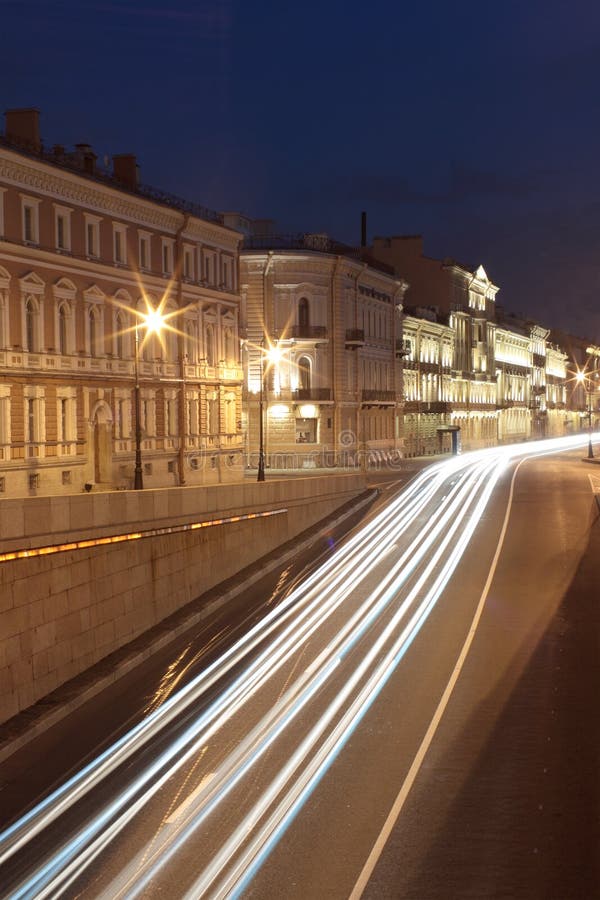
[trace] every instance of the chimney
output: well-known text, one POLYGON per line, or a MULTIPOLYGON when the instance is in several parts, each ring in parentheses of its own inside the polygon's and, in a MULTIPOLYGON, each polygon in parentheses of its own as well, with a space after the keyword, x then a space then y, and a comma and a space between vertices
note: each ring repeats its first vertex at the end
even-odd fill
POLYGON ((8 140, 39 153, 41 150, 41 143, 39 129, 39 110, 35 108, 24 108, 22 109, 10 109, 5 112, 5 135, 8 140))
POLYGON ((113 156, 113 177, 124 186, 133 190, 137 189, 139 182, 139 167, 137 164, 136 156, 132 154, 121 154, 113 156))
POLYGON ((75 145, 77 161, 86 174, 94 175, 95 173, 97 155, 93 151, 91 145, 84 143, 79 143, 75 145))
POLYGON ((364 248, 367 246, 367 214, 365 210, 361 214, 361 247, 364 248))

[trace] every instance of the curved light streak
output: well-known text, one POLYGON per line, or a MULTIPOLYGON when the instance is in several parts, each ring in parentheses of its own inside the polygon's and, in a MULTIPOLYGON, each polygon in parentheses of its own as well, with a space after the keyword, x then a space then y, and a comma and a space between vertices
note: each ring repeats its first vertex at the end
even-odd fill
POLYGON ((230 648, 181 690, 0 836, 0 864, 7 861, 166 728, 269 637, 270 642, 231 684, 122 791, 86 822, 74 838, 40 861, 38 868, 10 893, 12 898, 61 896, 159 790, 266 685, 318 632, 389 555, 397 541, 425 514, 430 513, 406 548, 308 666, 290 684, 275 706, 251 728, 237 750, 223 760, 211 781, 196 795, 180 826, 166 828, 144 864, 126 868, 111 896, 127 891, 128 898, 138 895, 240 782, 253 765, 309 705, 319 691, 360 647, 361 638, 380 620, 382 630, 373 644, 367 644, 334 702, 317 719, 284 766, 190 890, 195 897, 208 888, 237 893, 256 870, 316 785, 403 657, 450 578, 467 545, 502 470, 512 459, 579 447, 587 443, 587 435, 479 451, 431 466, 381 511, 230 648), (457 475, 440 503, 428 510, 441 486, 457 475), (404 589, 409 590, 386 625, 385 617, 404 589), (257 831, 256 822, 267 815, 267 822, 257 831))

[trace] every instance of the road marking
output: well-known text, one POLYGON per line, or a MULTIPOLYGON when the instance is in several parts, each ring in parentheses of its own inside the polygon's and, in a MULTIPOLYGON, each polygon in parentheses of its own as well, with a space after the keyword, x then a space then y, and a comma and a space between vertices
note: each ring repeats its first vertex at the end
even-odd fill
POLYGON ((600 476, 592 475, 588 473, 588 477, 590 482, 591 489, 593 493, 599 510, 600 510, 600 476))
POLYGON ((166 824, 173 824, 187 808, 204 788, 213 778, 215 774, 213 771, 205 775, 195 789, 185 799, 170 815, 165 821, 166 824))
POLYGON ((600 476, 588 474, 589 479, 592 492, 596 494, 600 493, 600 476))
POLYGON ((462 669, 475 635, 495 573, 505 539, 512 506, 515 480, 520 466, 527 461, 527 456, 519 461, 512 476, 507 507, 502 528, 489 572, 470 627, 456 664, 412 764, 383 826, 350 895, 349 900, 359 900, 372 874, 387 841, 397 821, 422 765, 423 761, 432 742, 462 669))

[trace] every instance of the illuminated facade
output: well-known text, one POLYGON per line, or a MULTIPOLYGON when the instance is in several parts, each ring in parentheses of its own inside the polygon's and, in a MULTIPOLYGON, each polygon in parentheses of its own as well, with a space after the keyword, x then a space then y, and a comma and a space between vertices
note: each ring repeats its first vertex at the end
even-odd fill
POLYGON ((262 389, 263 443, 268 468, 279 469, 378 464, 401 452, 402 298, 407 285, 379 264, 367 265, 357 250, 334 243, 323 234, 292 237, 248 238, 240 260, 242 301, 246 328, 245 371, 247 394, 247 465, 256 467, 260 441, 259 424, 262 389))
POLYGON ((145 487, 230 480, 242 476, 243 442, 241 427, 242 376, 239 339, 238 236, 215 214, 138 184, 135 157, 116 156, 110 173, 99 168, 90 146, 78 145, 73 153, 59 146, 45 151, 39 138, 37 110, 18 110, 7 113, 5 134, 0 144, 0 495, 50 494, 132 487, 134 464, 135 323, 148 306, 160 307, 169 322, 160 338, 141 335, 139 345, 140 425, 145 487))
POLYGON ((586 431, 591 426, 594 431, 600 430, 600 346, 585 339, 574 336, 559 330, 552 330, 551 339, 558 344, 565 356, 564 365, 566 373, 565 396, 567 415, 567 432, 586 431))
MULTIPOLYGON (((406 297, 407 311, 428 309, 438 321, 447 325, 452 333, 452 360, 446 376, 449 380, 446 389, 447 399, 436 401, 445 404, 443 425, 460 429, 462 446, 467 449, 493 445, 497 440, 495 348, 495 299, 498 287, 491 282, 482 266, 472 271, 451 260, 440 261, 423 256, 422 238, 418 236, 375 238, 371 251, 374 256, 389 265, 410 284, 406 297)), ((404 432, 407 448, 421 443, 423 418, 415 419, 409 406, 404 432)), ((430 435, 424 451, 433 452, 438 439, 430 435)))

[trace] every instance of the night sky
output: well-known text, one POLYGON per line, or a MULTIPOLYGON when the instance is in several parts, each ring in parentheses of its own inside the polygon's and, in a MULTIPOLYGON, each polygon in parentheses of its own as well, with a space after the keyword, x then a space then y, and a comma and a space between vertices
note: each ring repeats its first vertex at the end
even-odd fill
POLYGON ((255 0, 171 0, 120 0, 0 0, 0 98, 4 108, 36 105, 41 111, 42 136, 46 144, 89 142, 100 156, 133 151, 139 158, 142 180, 218 210, 239 210, 251 216, 275 218, 281 231, 325 231, 344 242, 359 243, 361 210, 367 210, 369 235, 423 233, 427 256, 452 257, 468 265, 482 264, 501 290, 497 300, 507 309, 600 341, 600 101, 600 3, 577 0, 525 0, 433 2, 306 0, 296 3, 255 0))

